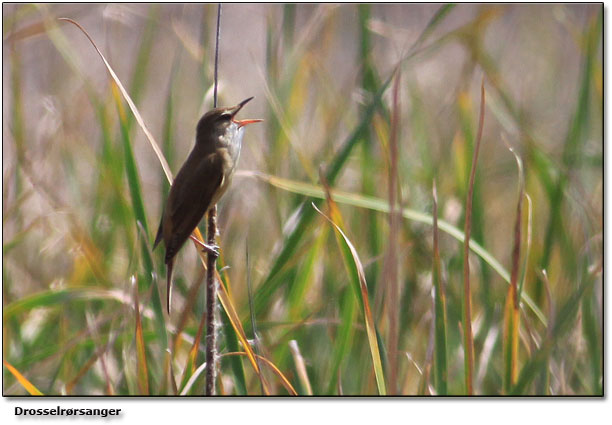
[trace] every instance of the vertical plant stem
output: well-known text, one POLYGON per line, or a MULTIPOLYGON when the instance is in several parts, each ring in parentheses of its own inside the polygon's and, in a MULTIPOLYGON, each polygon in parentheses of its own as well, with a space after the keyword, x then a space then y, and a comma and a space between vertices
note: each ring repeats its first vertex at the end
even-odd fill
MULTIPOLYGON (((217 283, 215 277, 216 255, 209 252, 207 258, 206 302, 206 362, 207 366, 206 377, 206 395, 215 395, 216 367, 216 325, 215 316, 217 301, 217 283)), ((209 210, 208 215, 207 242, 211 246, 215 244, 216 224, 216 205, 209 210)))
POLYGON ((474 347, 471 320, 471 298, 469 260, 469 245, 471 230, 471 222, 473 193, 475 178, 478 155, 481 141, 484 122, 485 93, 484 86, 484 77, 481 86, 481 99, 479 123, 477 138, 473 156, 467 195, 464 234, 465 239, 464 246, 464 321, 463 325, 464 333, 465 367, 465 373, 466 391, 469 396, 473 394, 474 347))
POLYGON ((518 285, 520 269, 521 243, 522 237, 522 220, 523 200, 525 197, 525 189, 522 162, 519 156, 511 147, 510 150, 514 155, 518 166, 518 173, 519 185, 516 218, 514 229, 514 244, 512 254, 512 259, 511 280, 506 303, 504 331, 504 365, 505 369, 503 383, 504 392, 508 394, 516 382, 518 367, 518 333, 520 324, 519 307, 519 297, 518 285))
MULTIPOLYGON (((206 300, 206 321, 207 325, 206 342, 206 362, 207 366, 206 375, 206 395, 215 395, 216 371, 216 325, 215 316, 217 301, 217 283, 215 277, 216 262, 217 256, 213 253, 209 251, 207 259, 206 300)), ((214 71, 214 93, 213 97, 214 107, 217 108, 218 68, 219 45, 220 35, 221 4, 219 2, 217 13, 214 71)), ((207 241, 210 246, 214 246, 217 231, 216 220, 217 207, 215 205, 210 208, 208 215, 207 241)))
POLYGON ((399 88, 401 67, 398 67, 393 87, 393 107, 391 123, 390 150, 389 202, 390 213, 389 218, 390 231, 385 274, 389 292, 387 297, 389 320, 389 362, 390 366, 389 387, 389 393, 392 395, 397 393, 398 352, 399 327, 398 329, 400 300, 398 284, 398 267, 397 260, 398 238, 401 216, 397 200, 398 182, 398 125, 400 113, 399 106, 399 88))
POLYGON ((214 66, 214 84, 213 101, 213 105, 216 109, 217 106, 218 94, 218 65, 219 51, 220 29, 221 7, 221 3, 219 3, 217 13, 216 34, 214 66))
POLYGON ((507 366, 505 376, 506 386, 505 390, 509 392, 511 388, 516 382, 517 377, 518 347, 519 316, 518 281, 520 255, 522 211, 524 193, 521 191, 519 196, 514 234, 514 246, 512 254, 512 266, 511 283, 509 289, 507 320, 507 334, 505 340, 506 348, 503 353, 507 356, 507 366))
POLYGON ((441 263, 439 249, 438 210, 437 190, 435 181, 434 179, 432 192, 433 196, 433 267, 433 280, 435 291, 434 297, 435 325, 435 340, 434 363, 435 387, 438 395, 446 395, 448 391, 447 388, 447 338, 446 323, 447 323, 445 290, 441 272, 441 263))

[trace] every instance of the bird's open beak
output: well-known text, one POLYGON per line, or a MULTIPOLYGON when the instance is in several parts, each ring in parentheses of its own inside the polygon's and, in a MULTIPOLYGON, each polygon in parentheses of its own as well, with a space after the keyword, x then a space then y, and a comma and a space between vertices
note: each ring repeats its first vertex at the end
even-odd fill
POLYGON ((238 124, 239 128, 253 123, 261 122, 264 120, 260 119, 252 119, 238 120, 234 119, 237 113, 241 110, 244 105, 254 98, 255 97, 251 97, 244 100, 234 107, 234 111, 232 111, 232 121, 237 124, 238 124))

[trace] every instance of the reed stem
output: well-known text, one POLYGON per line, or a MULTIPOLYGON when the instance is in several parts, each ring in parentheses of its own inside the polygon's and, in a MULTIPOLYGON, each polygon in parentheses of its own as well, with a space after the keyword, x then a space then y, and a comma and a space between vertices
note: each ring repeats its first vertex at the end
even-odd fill
MULTIPOLYGON (((212 252, 208 252, 207 260, 206 303, 206 360, 207 367, 206 372, 206 395, 215 395, 216 391, 216 373, 217 369, 216 330, 217 323, 215 317, 217 302, 217 283, 215 277, 217 255, 212 252)), ((217 108, 218 74, 218 64, 220 32, 221 3, 218 3, 217 18, 214 69, 214 88, 213 99, 214 107, 217 108)), ((214 246, 217 232, 216 218, 217 208, 215 204, 208 210, 207 242, 210 246, 214 246)))

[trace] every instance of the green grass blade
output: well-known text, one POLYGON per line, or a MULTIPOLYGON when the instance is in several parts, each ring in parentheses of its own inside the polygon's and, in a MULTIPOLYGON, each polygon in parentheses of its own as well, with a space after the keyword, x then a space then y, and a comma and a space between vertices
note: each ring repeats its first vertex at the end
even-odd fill
MULTIPOLYGON (((241 356, 233 356, 228 360, 230 361, 235 380, 236 391, 237 395, 248 395, 245 372, 241 356)), ((240 348, 236 331, 232 325, 227 313, 223 308, 222 310, 221 318, 223 323, 222 329, 225 337, 225 341, 227 348, 230 352, 236 352, 240 351, 240 348)), ((230 284, 226 273, 219 274, 222 278, 221 282, 227 290, 230 284)), ((220 268, 224 268, 224 263, 221 256, 218 260, 220 268)))
POLYGON ((324 249, 324 244, 327 238, 327 231, 324 227, 316 238, 315 242, 306 255, 306 258, 301 263, 294 279, 289 288, 288 302, 289 312, 289 317, 293 320, 298 320, 302 317, 304 306, 303 300, 307 293, 313 277, 314 269, 316 263, 324 249))
MULTIPOLYGON (((284 282, 278 278, 280 272, 293 254, 297 246, 301 241, 306 232, 306 228, 311 224, 314 218, 314 211, 310 208, 304 208, 305 202, 298 208, 302 209, 296 226, 289 236, 286 237, 281 251, 276 258, 267 276, 263 282, 258 288, 256 293, 254 302, 256 315, 261 314, 270 303, 271 294, 275 293, 278 287, 284 282)), ((391 81, 390 77, 381 87, 360 118, 358 126, 354 129, 332 161, 328 169, 326 176, 331 185, 335 182, 353 149, 362 139, 362 134, 368 127, 374 113, 378 106, 381 102, 383 94, 391 81)))
POLYGON ((137 356, 137 379, 140 395, 149 395, 149 375, 147 371, 147 364, 146 347, 143 335, 143 330, 142 326, 141 315, 138 297, 138 287, 135 281, 133 282, 134 290, 134 305, 136 321, 135 328, 135 336, 137 356))
POLYGON ((425 28, 417 39, 411 47, 409 51, 413 51, 420 47, 425 40, 432 34, 435 29, 446 17, 452 10, 456 5, 454 4, 445 4, 440 7, 435 13, 427 24, 425 28))
POLYGON ((583 332, 587 345, 591 375, 591 386, 590 390, 593 395, 603 395, 602 376, 602 349, 603 343, 602 334, 602 328, 598 319, 599 315, 595 298, 593 288, 589 288, 587 293, 583 299, 581 308, 583 332))
MULTIPOLYGON (((368 26, 371 19, 371 13, 372 5, 368 4, 357 4, 359 31, 359 62, 361 66, 361 89, 368 93, 376 93, 380 84, 372 58, 371 49, 371 32, 368 26)), ((372 212, 367 215, 367 238, 369 254, 377 255, 380 251, 382 245, 381 238, 381 231, 377 215, 372 212)), ((370 169, 376 161, 376 156, 374 152, 376 148, 376 142, 372 130, 364 132, 360 155, 361 166, 364 171, 370 169)), ((361 193, 372 195, 377 193, 377 174, 370 172, 363 172, 361 176, 361 193)), ((371 284, 372 292, 376 291, 376 284, 379 273, 379 266, 375 261, 366 271, 366 278, 371 284)))
MULTIPOLYGON (((236 395, 248 395, 245 372, 241 357, 235 356, 230 359, 231 366, 235 381, 234 380, 235 385, 236 395)), ((222 308, 221 316, 223 324, 222 328, 224 334, 227 347, 229 352, 236 352, 240 351, 238 342, 238 338, 234 329, 232 326, 226 311, 222 308)))
POLYGON ((568 133, 565 140, 562 159, 564 168, 558 179, 550 201, 550 216, 548 223, 540 266, 543 270, 547 268, 551 257, 553 244, 556 236, 565 231, 561 223, 563 199, 566 185, 568 181, 570 172, 579 155, 580 148, 586 140, 586 130, 589 122, 590 98, 595 57, 597 53, 597 48, 602 37, 603 11, 598 14, 597 19, 589 29, 585 38, 586 48, 582 69, 578 100, 568 133))
MULTIPOLYGON (((278 188, 312 198, 325 199, 324 189, 319 186, 262 174, 255 173, 249 175, 260 179, 278 188)), ((339 203, 374 210, 388 214, 389 210, 388 202, 382 199, 336 190, 332 190, 333 199, 339 203)), ((506 282, 510 284, 510 275, 496 258, 472 239, 469 244, 471 250, 480 257, 506 282)), ((402 212, 403 218, 432 226, 433 222, 433 216, 408 208, 404 208, 402 212)), ((464 234, 460 229, 443 220, 438 220, 438 228, 462 243, 464 242, 464 234)), ((523 293, 522 299, 538 318, 542 324, 546 325, 547 321, 543 312, 527 294, 523 293)))
POLYGON ((312 206, 318 212, 331 224, 339 237, 337 238, 347 273, 349 274, 350 280, 356 296, 359 302, 364 319, 376 380, 379 395, 386 395, 386 387, 381 357, 376 330, 370 305, 368 291, 362 264, 356 250, 351 242, 339 226, 333 221, 319 210, 313 202, 312 206))
POLYGON ((435 320, 435 330, 434 369, 436 390, 438 395, 444 395, 448 394, 447 346, 447 326, 446 299, 444 283, 442 279, 440 254, 439 250, 438 211, 437 192, 434 180, 433 189, 433 257, 432 274, 435 291, 434 296, 435 320))
POLYGON ((329 383, 327 389, 327 395, 338 395, 333 393, 336 390, 338 381, 338 372, 343 361, 349 357, 353 342, 354 325, 356 309, 356 304, 354 296, 350 291, 345 291, 343 295, 340 299, 340 316, 341 322, 334 340, 334 347, 330 359, 331 366, 329 376, 329 383))
POLYGON ((509 395, 521 395, 525 394, 529 387, 537 376, 539 371, 543 369, 548 370, 549 368, 548 358, 559 339, 566 335, 571 325, 573 325, 577 319, 577 315, 584 295, 590 291, 595 281, 592 276, 587 275, 580 285, 563 305, 555 315, 555 319, 550 332, 542 343, 540 349, 532 355, 530 359, 524 365, 516 383, 509 395))
POLYGON ((120 96, 114 84, 113 87, 113 93, 119 116, 120 125, 122 140, 124 155, 124 161, 128 184, 132 200, 132 205, 136 221, 141 223, 145 231, 146 239, 144 243, 148 243, 149 232, 144 205, 136 161, 133 152, 129 132, 127 117, 121 102, 120 96))
MULTIPOLYGON (((155 272, 149 240, 149 233, 136 162, 135 158, 133 154, 126 115, 122 105, 118 90, 113 84, 113 92, 119 114, 121 131, 124 153, 124 159, 129 188, 132 200, 132 205, 136 222, 137 232, 141 226, 142 231, 138 238, 140 243, 143 263, 146 278, 141 285, 141 289, 149 289, 150 285, 155 285, 155 272)), ((152 300, 155 313, 155 322, 158 335, 164 347, 168 346, 163 305, 162 298, 158 290, 154 290, 152 296, 152 300)))

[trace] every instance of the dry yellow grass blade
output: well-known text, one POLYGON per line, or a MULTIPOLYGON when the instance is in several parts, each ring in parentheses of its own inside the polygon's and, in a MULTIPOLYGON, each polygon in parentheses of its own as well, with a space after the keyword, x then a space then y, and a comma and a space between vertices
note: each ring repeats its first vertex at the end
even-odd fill
POLYGON ((189 392, 193 385, 197 379, 206 368, 206 363, 203 363, 195 370, 186 383, 180 394, 182 396, 188 395, 189 392))
MULTIPOLYGON (((282 384, 287 390, 291 395, 297 396, 298 394, 293 387, 287 378, 283 374, 271 361, 264 357, 256 354, 257 359, 263 361, 279 378, 282 384)), ((237 356, 235 355, 244 356, 248 356, 248 354, 244 352, 233 352, 229 353, 226 353, 222 356, 237 356)))
POLYGON ((80 29, 88 39, 96 51, 103 61, 114 82, 116 83, 140 126, 145 134, 157 156, 170 183, 172 182, 172 174, 169 166, 162 152, 150 131, 148 129, 143 119, 131 98, 111 66, 88 33, 80 24, 73 20, 68 18, 58 18, 58 20, 69 22, 80 29))
MULTIPOLYGON (((261 379, 261 372, 259 368, 258 363, 255 357, 256 355, 253 351, 246 337, 246 335, 241 322, 235 310, 224 285, 220 284, 217 295, 231 322, 242 345, 245 350, 245 354, 248 358, 255 371, 259 377, 264 387, 264 391, 268 396, 269 392, 265 385, 265 380, 261 379)), ((216 276, 219 282, 221 281, 217 271, 216 276)), ((269 362, 266 358, 265 361, 269 362)))
POLYGON ((291 340, 289 343, 289 347, 297 369, 299 378, 305 390, 307 395, 312 396, 313 394, 312 387, 308 375, 305 362, 303 357, 300 351, 298 344, 296 340, 291 340))
POLYGON ((21 373, 5 360, 2 361, 4 365, 13 375, 18 381, 26 390, 30 395, 39 396, 45 395, 37 389, 28 379, 24 377, 21 373))

